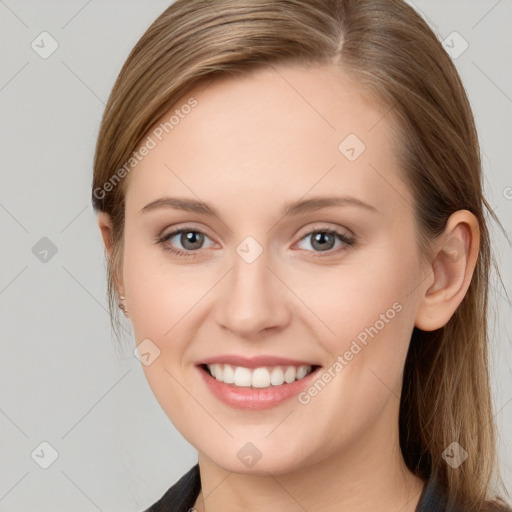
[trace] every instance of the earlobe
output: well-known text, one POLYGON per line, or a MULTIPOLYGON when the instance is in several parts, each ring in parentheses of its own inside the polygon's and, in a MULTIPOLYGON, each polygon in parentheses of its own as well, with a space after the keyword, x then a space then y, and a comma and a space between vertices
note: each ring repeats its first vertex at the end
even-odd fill
POLYGON ((120 294, 118 306, 122 311, 124 315, 128 318, 129 318, 128 307, 127 309, 126 298, 120 294))
POLYGON ((422 295, 417 312, 415 326, 420 329, 426 331, 436 330, 446 325, 462 301, 469 287, 477 261, 480 240, 478 219, 468 210, 459 210, 451 215, 447 223, 445 231, 437 243, 434 256, 429 270, 433 276, 421 291, 422 295))

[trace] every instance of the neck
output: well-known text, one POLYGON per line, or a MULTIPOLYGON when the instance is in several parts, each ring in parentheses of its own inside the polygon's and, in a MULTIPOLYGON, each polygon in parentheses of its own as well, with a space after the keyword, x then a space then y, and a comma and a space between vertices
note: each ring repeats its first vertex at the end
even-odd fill
POLYGON ((356 439, 350 441, 341 449, 318 462, 306 465, 289 472, 266 476, 236 473, 224 470, 203 454, 199 454, 199 462, 202 490, 196 501, 194 509, 199 512, 218 512, 227 510, 245 510, 251 512, 278 510, 282 512, 295 512, 302 509, 311 512, 337 512, 341 510, 356 512, 375 510, 382 512, 415 512, 425 483, 406 468, 400 449, 398 438, 398 425, 384 414, 374 426, 356 439), (393 427, 383 431, 383 425, 393 425, 393 427))

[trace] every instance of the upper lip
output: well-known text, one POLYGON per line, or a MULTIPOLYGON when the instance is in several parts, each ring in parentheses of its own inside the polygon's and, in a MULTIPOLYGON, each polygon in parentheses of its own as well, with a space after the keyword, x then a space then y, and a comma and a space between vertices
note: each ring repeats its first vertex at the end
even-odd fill
POLYGON ((250 368, 255 368, 269 366, 318 366, 317 364, 305 361, 266 355, 251 357, 246 357, 232 354, 230 355, 222 355, 208 358, 199 362, 198 365, 227 364, 234 366, 240 366, 250 368))

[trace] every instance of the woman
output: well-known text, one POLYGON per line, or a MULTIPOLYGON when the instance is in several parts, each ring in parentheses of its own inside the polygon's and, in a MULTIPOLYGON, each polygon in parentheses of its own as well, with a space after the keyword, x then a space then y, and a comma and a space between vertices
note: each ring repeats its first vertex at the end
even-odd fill
POLYGON ((100 128, 94 166, 93 199, 108 258, 109 302, 113 318, 116 302, 130 319, 144 371, 158 402, 185 439, 198 450, 198 464, 147 510, 280 510, 351 511, 508 510, 494 494, 495 432, 488 380, 486 317, 490 246, 484 211, 478 141, 470 106, 454 65, 424 21, 402 0, 228 0, 178 0, 151 25, 129 56, 112 91, 100 128))

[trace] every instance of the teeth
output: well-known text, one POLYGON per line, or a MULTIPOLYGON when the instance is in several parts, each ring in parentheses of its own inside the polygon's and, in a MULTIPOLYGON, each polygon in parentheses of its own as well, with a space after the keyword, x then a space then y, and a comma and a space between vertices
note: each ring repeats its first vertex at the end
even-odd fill
POLYGON ((312 366, 308 365, 298 366, 300 367, 289 366, 262 367, 251 369, 244 367, 233 367, 230 365, 218 364, 206 365, 215 380, 240 387, 267 388, 271 386, 278 386, 284 383, 290 383, 303 378, 312 371, 312 366))

